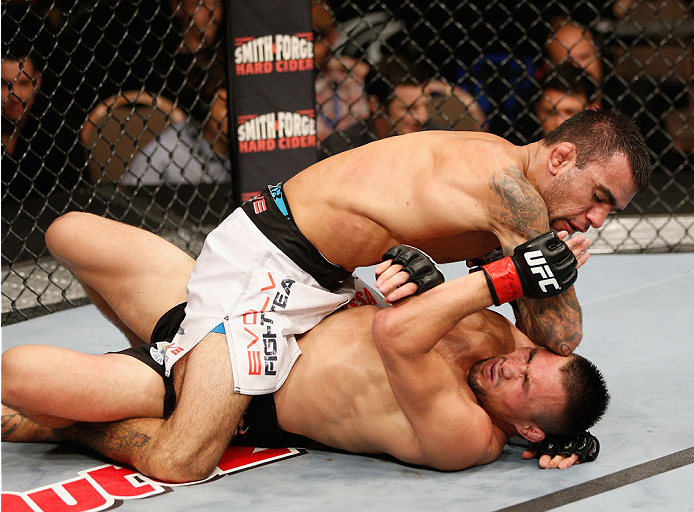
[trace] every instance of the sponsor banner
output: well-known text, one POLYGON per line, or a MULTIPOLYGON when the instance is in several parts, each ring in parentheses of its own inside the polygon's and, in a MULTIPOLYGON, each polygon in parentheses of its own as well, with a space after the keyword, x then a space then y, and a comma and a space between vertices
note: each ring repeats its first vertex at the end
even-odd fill
POLYGON ((317 160, 313 51, 314 38, 311 21, 310 2, 298 2, 291 0, 229 0, 227 16, 230 76, 232 87, 230 118, 235 121, 235 129, 230 135, 232 148, 237 148, 233 155, 242 200, 247 200, 269 185, 288 179, 317 160))
MULTIPOLYGON (((126 500, 139 499, 168 492, 179 486, 198 484, 202 481, 177 484, 156 481, 133 470, 112 465, 104 465, 78 472, 78 477, 24 492, 2 491, 2 499, 0 509, 4 512, 53 512, 72 511, 89 512, 114 508, 119 506, 126 500)), ((228 474, 246 470, 307 453, 305 450, 290 448, 271 449, 235 446, 227 448, 214 472, 205 481, 218 478, 228 474)))

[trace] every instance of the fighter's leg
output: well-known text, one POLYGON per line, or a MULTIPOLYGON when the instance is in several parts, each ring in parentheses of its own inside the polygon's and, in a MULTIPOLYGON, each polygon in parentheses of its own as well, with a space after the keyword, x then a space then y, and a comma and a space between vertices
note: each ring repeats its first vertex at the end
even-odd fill
POLYGON ((162 417, 164 408, 165 386, 158 373, 134 357, 122 354, 91 355, 53 346, 24 345, 9 349, 2 356, 2 402, 38 423, 46 426, 63 427, 76 421, 102 422, 142 416, 162 417))
POLYGON ((161 315, 177 304, 186 301, 186 285, 195 260, 159 236, 138 228, 83 212, 70 212, 55 220, 46 232, 46 242, 49 249, 58 262, 70 270, 83 286, 97 307, 128 336, 132 343, 149 342, 152 330, 161 315))
POLYGON ((56 442, 57 438, 54 434, 54 429, 52 428, 40 425, 27 417, 21 413, 2 404, 1 422, 0 423, 2 441, 21 442, 56 442))
POLYGON ((93 424, 81 423, 55 432, 63 439, 86 445, 113 459, 130 465, 144 474, 161 480, 179 482, 199 480, 208 476, 216 466, 229 443, 250 400, 249 396, 235 394, 226 337, 220 334, 211 333, 173 366, 174 381, 178 399, 177 407, 169 419, 139 418, 112 423, 93 424))

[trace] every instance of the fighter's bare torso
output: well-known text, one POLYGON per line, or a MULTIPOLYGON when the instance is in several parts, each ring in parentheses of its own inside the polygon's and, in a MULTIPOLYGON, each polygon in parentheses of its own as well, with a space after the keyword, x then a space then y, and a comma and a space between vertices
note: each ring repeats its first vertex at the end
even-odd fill
POLYGON ((498 246, 499 242, 494 233, 497 220, 490 212, 490 173, 513 166, 522 173, 526 160, 526 150, 493 135, 469 132, 421 132, 375 142, 319 162, 286 182, 284 190, 296 223, 307 238, 332 262, 348 269, 375 263, 388 248, 397 243, 415 245, 440 262, 459 261, 482 255, 498 246))
MULTIPOLYGON (((303 435, 332 447, 358 453, 387 453, 407 462, 436 467, 436 461, 418 459, 417 442, 413 430, 394 396, 371 333, 372 320, 378 309, 369 305, 344 311, 327 318, 300 339, 299 343, 303 352, 283 387, 274 394, 280 428, 303 435)), ((435 348, 448 361, 460 384, 460 391, 473 402, 477 402, 467 383, 467 373, 472 364, 480 359, 513 351, 517 347, 530 345, 529 340, 511 326, 507 320, 493 312, 485 311, 465 317, 435 348)), ((483 414, 481 423, 471 420, 470 429, 489 429, 489 438, 500 440, 492 449, 491 462, 500 452, 506 437, 483 414)))

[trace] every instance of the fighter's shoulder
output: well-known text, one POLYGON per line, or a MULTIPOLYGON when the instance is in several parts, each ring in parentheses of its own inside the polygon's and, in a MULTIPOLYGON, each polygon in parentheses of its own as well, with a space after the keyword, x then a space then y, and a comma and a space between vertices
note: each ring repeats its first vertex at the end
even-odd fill
POLYGON ((490 418, 483 408, 476 404, 470 403, 463 420, 458 422, 455 428, 450 429, 452 436, 446 439, 446 446, 440 446, 434 459, 427 464, 442 470, 460 470, 475 466, 486 464, 496 459, 500 454, 505 441, 499 434, 499 429, 494 426, 490 418))
POLYGON ((460 134, 453 144, 448 147, 454 155, 468 162, 475 162, 474 171, 492 175, 494 172, 507 170, 516 173, 518 177, 523 177, 520 167, 519 148, 503 138, 493 134, 478 132, 455 132, 460 134))

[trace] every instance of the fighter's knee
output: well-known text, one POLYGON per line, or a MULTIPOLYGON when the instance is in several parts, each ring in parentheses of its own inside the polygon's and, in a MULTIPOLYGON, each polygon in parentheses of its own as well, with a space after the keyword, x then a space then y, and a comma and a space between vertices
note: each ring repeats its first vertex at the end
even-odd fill
MULTIPOLYGON (((31 349, 27 346, 17 346, 9 349, 2 354, 1 363, 2 380, 1 384, 2 392, 2 403, 11 407, 15 407, 19 406, 21 392, 27 381, 26 371, 28 370, 27 365, 32 363, 32 356, 28 353, 31 349)), ((34 359, 33 364, 37 364, 34 359)))
POLYGON ((203 480, 210 476, 217 466, 217 462, 207 461, 208 462, 187 460, 183 463, 174 465, 171 471, 175 471, 175 480, 181 482, 191 482, 203 480))
POLYGON ((54 256, 58 256, 62 252, 64 247, 69 247, 71 244, 70 240, 71 236, 81 231, 79 228, 91 214, 73 211, 64 214, 53 221, 46 231, 45 238, 46 244, 50 251, 54 256))
POLYGON ((219 461, 202 453, 195 454, 191 453, 176 453, 154 452, 147 462, 144 468, 138 468, 144 473, 159 480, 174 483, 181 483, 199 481, 208 478, 216 468, 219 461))

